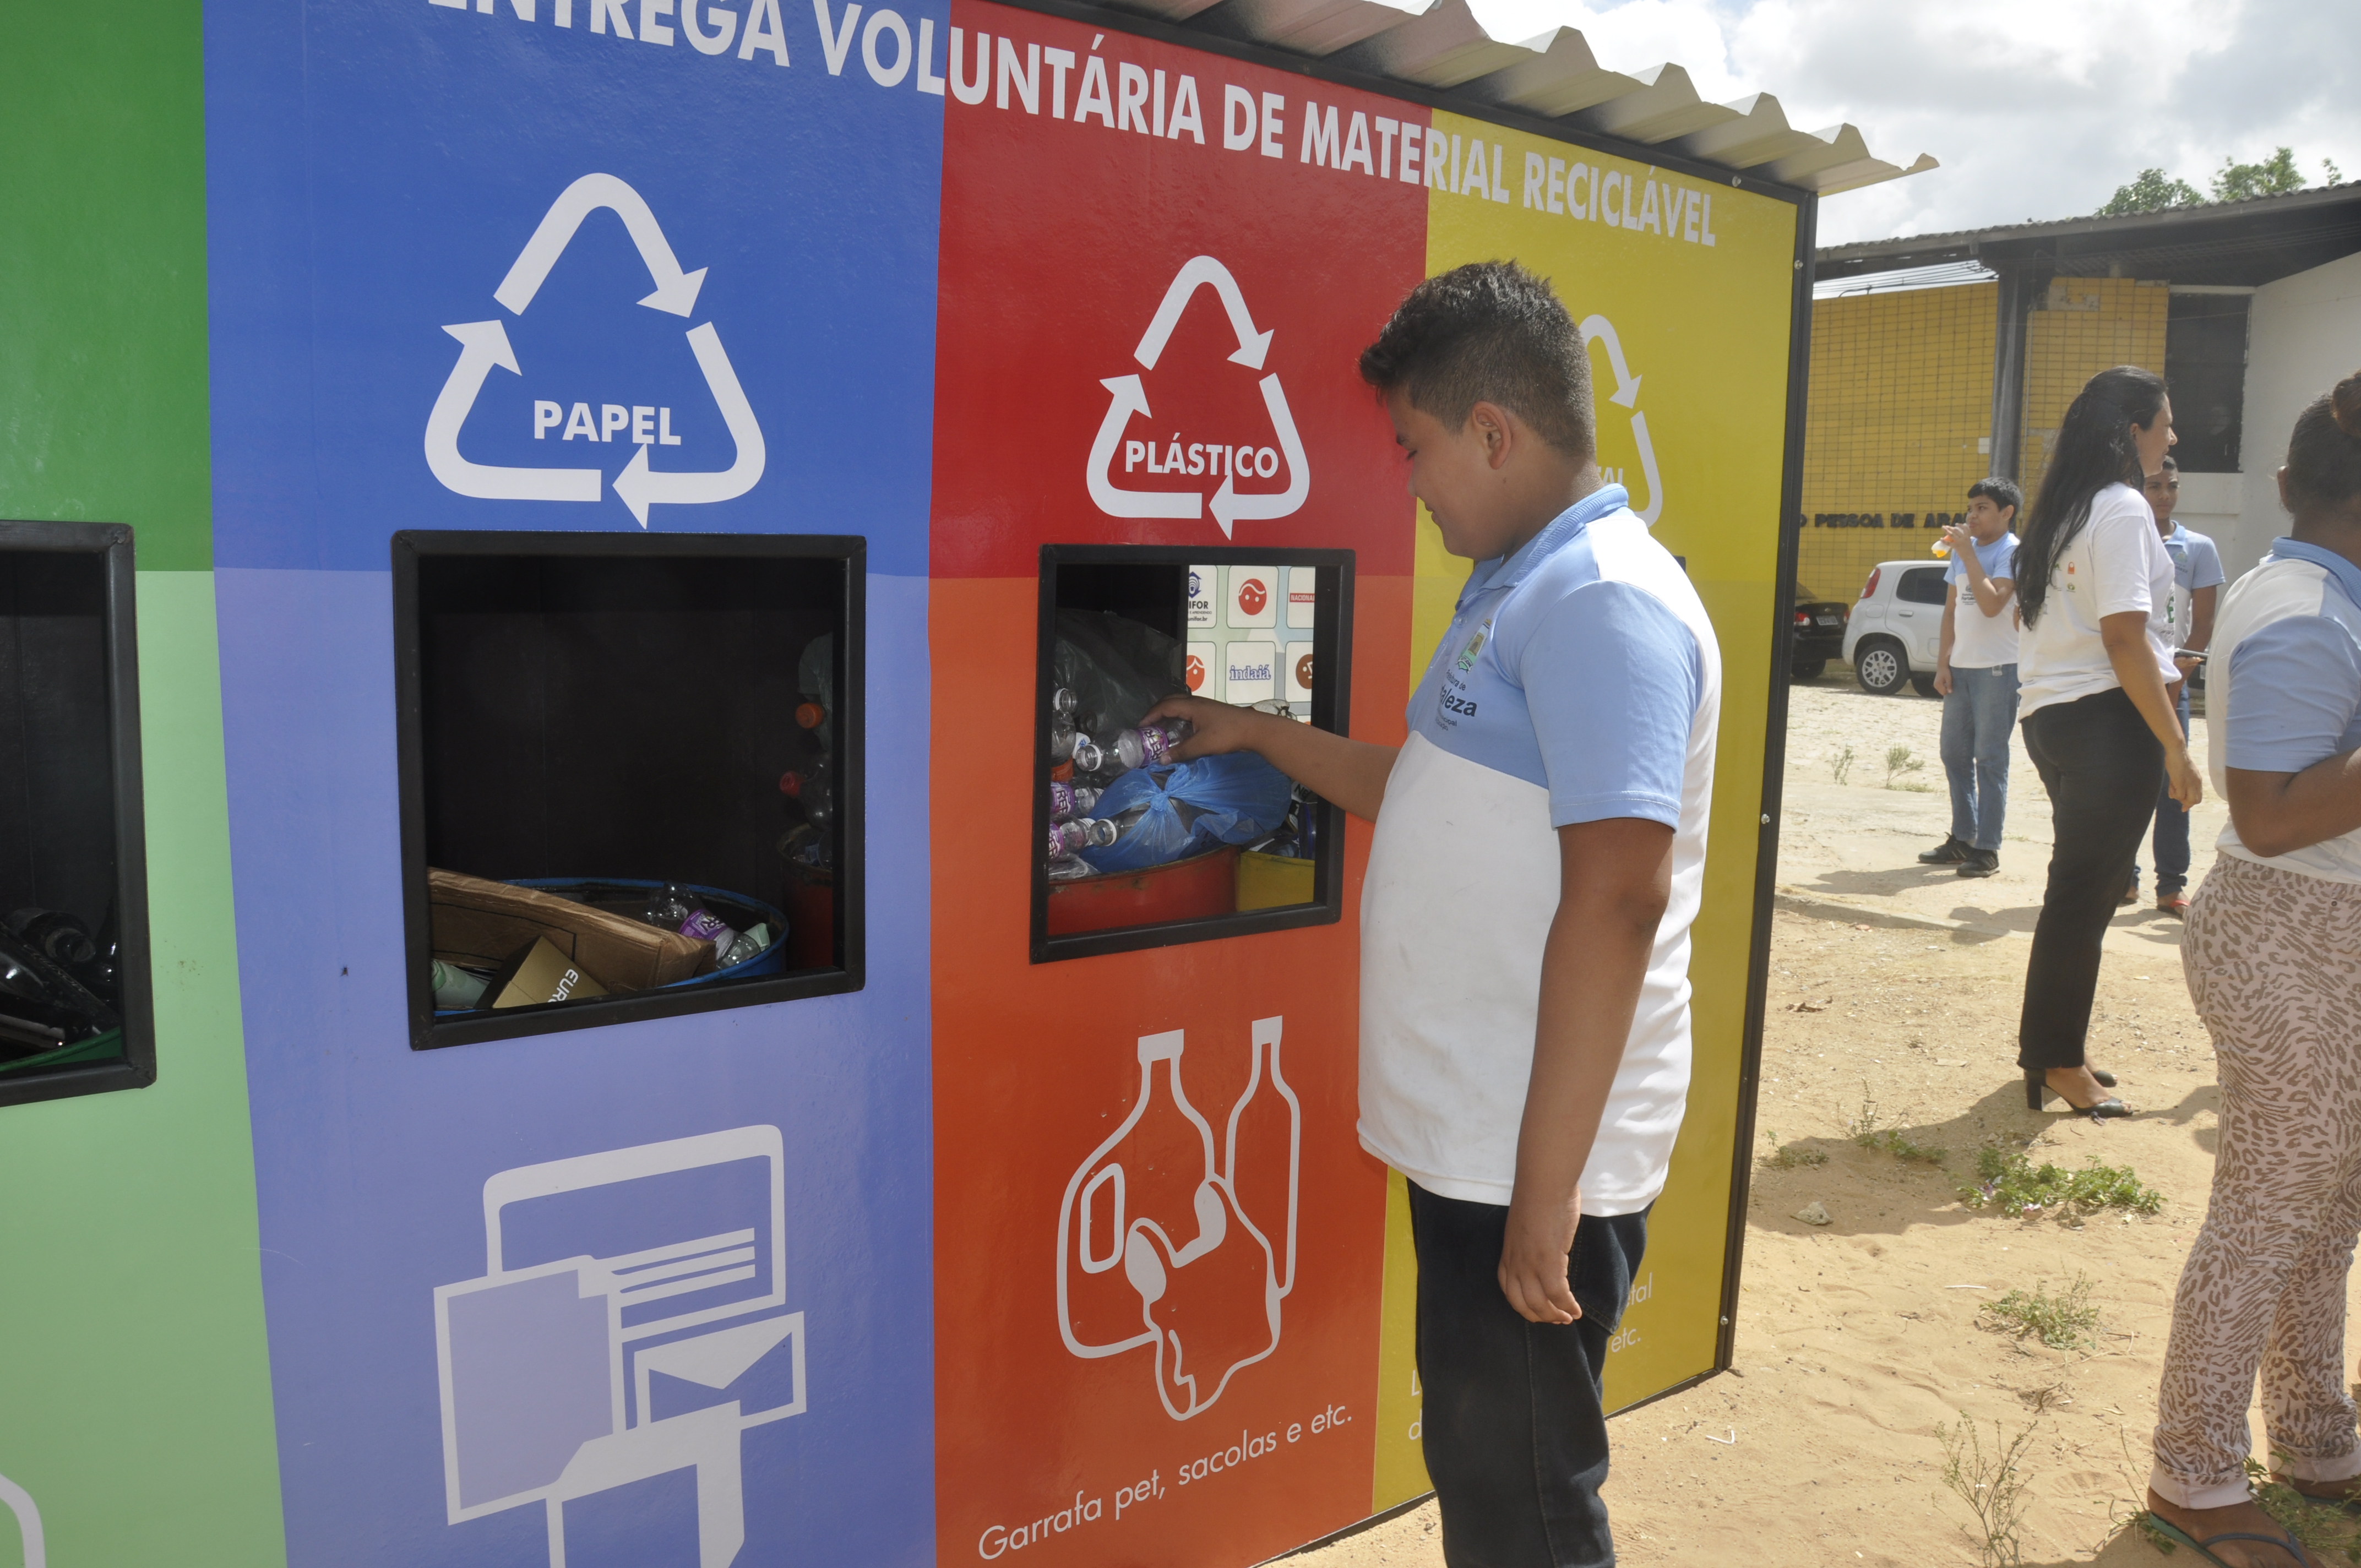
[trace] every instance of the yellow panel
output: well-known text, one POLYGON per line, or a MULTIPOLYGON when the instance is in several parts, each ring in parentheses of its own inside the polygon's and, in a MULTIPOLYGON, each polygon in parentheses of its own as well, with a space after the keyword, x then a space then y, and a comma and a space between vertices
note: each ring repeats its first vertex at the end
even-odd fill
MULTIPOLYGON (((1628 487, 1660 540, 1684 559, 1716 627, 1723 670, 1722 719, 1705 894, 1693 958, 1696 1055, 1692 1091, 1667 1190, 1654 1210, 1641 1285, 1608 1365, 1609 1405, 1627 1405, 1712 1367, 1719 1325, 1765 746, 1796 212, 1786 203, 1441 113, 1434 126, 1455 142, 1464 189, 1430 194, 1429 272, 1478 260, 1512 257, 1549 280, 1576 319, 1612 330, 1590 330, 1601 466, 1628 487), (1477 145, 1485 148, 1482 180, 1473 177, 1477 145)), ((1407 1457, 1388 1457, 1414 1420, 1409 1297, 1415 1287, 1405 1224, 1389 1248, 1380 1387, 1379 1506, 1424 1487, 1407 1457)), ((1422 514, 1415 569, 1413 668, 1423 669, 1469 566, 1444 554, 1433 525, 1422 514)))
POLYGON ((1406 1179, 1398 1171, 1389 1171, 1380 1337, 1381 1379, 1378 1391, 1372 1513, 1378 1513, 1433 1489, 1422 1458, 1420 1425, 1423 1405, 1414 1361, 1416 1264, 1411 1230, 1406 1179))

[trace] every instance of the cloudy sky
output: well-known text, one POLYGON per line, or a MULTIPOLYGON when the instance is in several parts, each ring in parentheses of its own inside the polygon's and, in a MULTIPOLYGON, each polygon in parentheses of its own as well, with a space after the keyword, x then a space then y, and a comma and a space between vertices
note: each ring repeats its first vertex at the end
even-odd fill
POLYGON ((1905 166, 1922 150, 1941 160, 1940 170, 1830 198, 1820 210, 1822 244, 2087 214, 2143 168, 2160 166, 2202 189, 2226 155, 2247 162, 2290 145, 2311 182, 2322 182, 2321 159, 2333 158, 2352 181, 2361 174, 2361 5, 2348 0, 1469 0, 1493 36, 1525 38, 1560 25, 1581 28, 1603 66, 1628 71, 1671 60, 1687 68, 1702 95, 1723 102, 1762 90, 1776 94, 1793 124, 1815 129, 1845 120, 1861 126, 1875 154, 1905 166))

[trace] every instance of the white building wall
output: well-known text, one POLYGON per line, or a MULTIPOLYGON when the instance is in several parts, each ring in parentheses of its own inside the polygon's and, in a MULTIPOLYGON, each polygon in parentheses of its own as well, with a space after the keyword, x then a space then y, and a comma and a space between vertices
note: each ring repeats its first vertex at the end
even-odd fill
POLYGON ((2241 476, 2185 476, 2178 516, 2191 528, 2213 534, 2232 580, 2254 565, 2288 524, 2277 494, 2276 478, 2295 419, 2305 405, 2361 367, 2361 253, 2258 288, 2252 301, 2244 401, 2241 476), (2209 493, 2231 483, 2237 485, 2236 516, 2211 515, 2216 528, 2205 527, 2197 500, 2216 506, 2231 498, 2209 493))

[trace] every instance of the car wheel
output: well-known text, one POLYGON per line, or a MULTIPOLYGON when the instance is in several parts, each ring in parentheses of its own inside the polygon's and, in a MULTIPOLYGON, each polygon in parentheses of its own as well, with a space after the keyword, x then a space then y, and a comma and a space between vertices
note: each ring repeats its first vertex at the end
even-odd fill
POLYGON ((1927 697, 1936 697, 1937 694, 1933 675, 1915 674, 1911 676, 1911 684, 1920 696, 1927 697))
POLYGON ((1794 681, 1800 683, 1817 681, 1824 673, 1827 661, 1823 659, 1796 661, 1792 666, 1792 676, 1794 681))
POLYGON ((1883 696, 1896 695, 1910 675, 1906 659, 1899 646, 1891 641, 1881 639, 1865 643, 1857 651, 1855 662, 1856 677, 1861 688, 1872 695, 1883 696))

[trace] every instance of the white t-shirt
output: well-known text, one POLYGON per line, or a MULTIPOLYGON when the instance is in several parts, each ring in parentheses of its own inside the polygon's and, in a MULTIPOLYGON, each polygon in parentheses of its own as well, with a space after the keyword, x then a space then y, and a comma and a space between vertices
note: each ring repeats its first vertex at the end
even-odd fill
POLYGON ((1619 1067, 1580 1181, 1583 1213, 1613 1216, 1643 1211, 1664 1189, 1691 1076, 1690 927, 1701 903, 1721 681, 1716 633, 1686 574, 1610 484, 1569 510, 1513 556, 1477 565, 1408 710, 1410 736, 1390 773, 1373 838, 1362 905, 1359 1138, 1369 1151, 1435 1195, 1502 1206, 1510 1202, 1525 1093, 1532 1071, 1543 949, 1561 897, 1559 827, 1630 817, 1673 827, 1671 887, 1619 1067))
MULTIPOLYGON (((2015 599, 2013 596, 1997 615, 1987 615, 1978 601, 1965 570, 1962 557, 1954 554, 1946 581, 1959 590, 1953 611, 1953 641, 1949 663, 1955 668, 1976 669, 2015 664, 2019 657, 2015 599)), ((1989 544, 1972 545, 1985 576, 1996 581, 2014 579, 2018 539, 2012 532, 1989 544)))
POLYGON ((2172 659, 2170 612, 2175 566, 2158 534, 2151 510, 2139 491, 2119 482, 2105 488, 2093 499, 2088 521, 2059 557, 2037 624, 2025 628, 2019 642, 2020 718, 2045 707, 2092 696, 2122 685, 2104 649, 2100 625, 2103 617, 2136 610, 2147 617, 2147 640, 2163 680, 2169 685, 2180 677, 2172 659))

